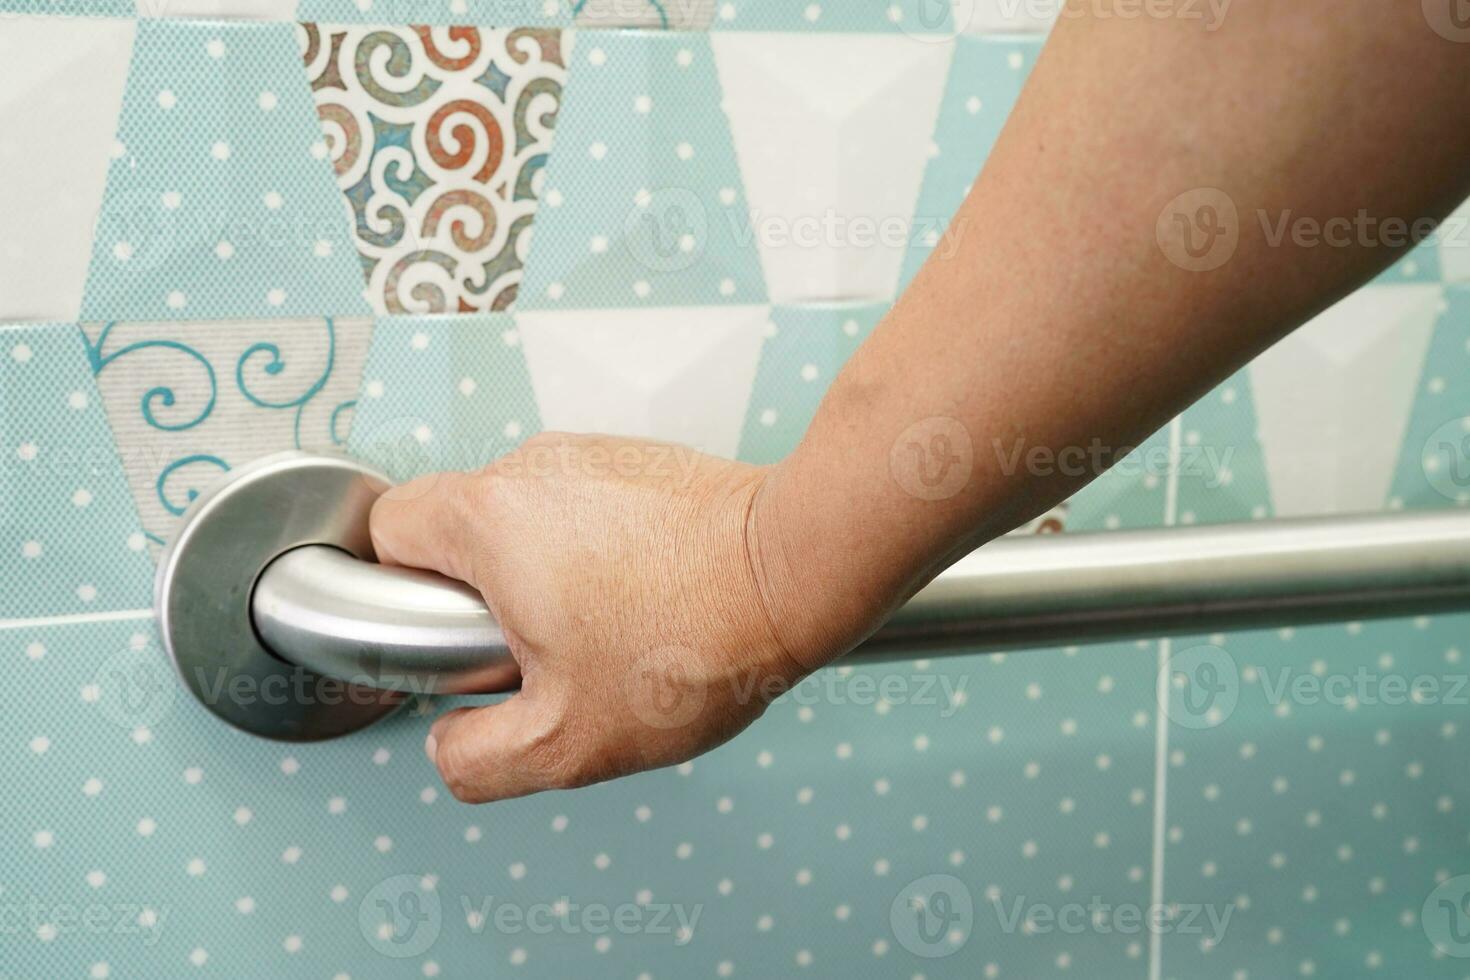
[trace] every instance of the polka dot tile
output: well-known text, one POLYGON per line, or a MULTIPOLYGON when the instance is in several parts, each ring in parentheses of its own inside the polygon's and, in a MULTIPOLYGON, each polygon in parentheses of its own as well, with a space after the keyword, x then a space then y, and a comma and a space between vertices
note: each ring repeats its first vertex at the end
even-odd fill
POLYGON ((1388 502, 1390 508, 1440 508, 1470 504, 1470 369, 1470 287, 1454 284, 1445 287, 1443 309, 1437 318, 1415 390, 1388 502))
POLYGON ((964 36, 958 40, 915 213, 915 232, 903 264, 902 284, 905 288, 925 261, 936 252, 943 256, 955 247, 955 237, 965 229, 949 227, 992 148, 1041 48, 1040 38, 980 38, 964 36))
POLYGON ((1460 648, 1468 624, 1465 616, 1176 639, 1170 664, 1173 697, 1168 728, 1166 894, 1182 913, 1162 936, 1164 976, 1185 978, 1405 976, 1460 979, 1464 962, 1435 950, 1437 908, 1429 900, 1441 882, 1465 873, 1463 803, 1470 790, 1470 778, 1457 762, 1464 718, 1465 674, 1460 648))
POLYGON ((887 311, 886 305, 868 305, 857 307, 777 307, 772 311, 751 396, 738 458, 755 463, 776 463, 796 448, 834 378, 887 311))
POLYGON ((1271 516, 1267 472, 1257 430, 1249 371, 1241 371, 1182 413, 1175 456, 1178 520, 1179 524, 1206 524, 1250 521, 1271 516))
POLYGON ((331 23, 410 24, 446 25, 451 24, 469 24, 503 26, 570 26, 574 8, 582 7, 588 0, 300 0, 296 16, 301 20, 331 23))
POLYGON ((102 399, 93 382, 81 333, 73 324, 0 326, 0 500, 0 577, 7 587, 0 591, 0 618, 24 618, 143 608, 151 604, 152 565, 145 548, 143 529, 128 492, 124 470, 108 427, 102 399))
POLYGON ((956 29, 949 3, 926 3, 919 0, 846 0, 842 2, 807 2, 803 0, 723 0, 717 3, 712 30, 855 32, 882 33, 900 31, 918 35, 952 36, 956 29))
POLYGON ((1151 696, 1152 649, 1119 646, 1089 650, 828 671, 779 699, 759 725, 696 763, 580 791, 476 809, 458 804, 439 785, 420 748, 431 713, 413 707, 351 738, 327 745, 280 745, 231 732, 186 696, 147 620, 0 631, 0 648, 13 658, 23 681, 56 696, 24 700, 0 720, 0 755, 17 789, 3 830, 7 899, 38 908, 37 920, 8 943, 6 966, 24 976, 83 976, 100 961, 115 975, 188 976, 199 961, 226 976, 463 976, 521 965, 533 976, 580 976, 606 967, 631 976, 784 976, 809 958, 815 973, 980 976, 992 961, 1011 975, 1049 975, 1058 958, 1092 962, 1103 976, 1131 976, 1136 963, 1128 936, 1025 935, 1005 927, 1015 905, 1069 907, 1093 896, 1134 907, 1146 897, 1151 731, 1137 719, 1151 696), (935 884, 970 909, 934 907, 948 926, 937 939, 910 929, 908 897, 935 884), (144 927, 83 933, 67 909, 94 908, 144 927))
POLYGON ((474 469, 504 454, 541 429, 541 423, 515 321, 509 315, 495 314, 474 317, 437 318, 393 317, 378 320, 349 441, 349 451, 399 479, 444 469, 474 469))
MULTIPOLYGON (((1068 501, 1067 530, 1096 531, 1156 527, 1166 523, 1171 464, 1169 425, 1144 440, 1113 467, 1091 482, 1068 501)), ((1009 455, 1021 446, 1015 444, 1003 450, 1009 455)))
POLYGON ((299 58, 294 26, 287 24, 218 24, 147 20, 139 24, 117 140, 97 229, 83 307, 83 319, 273 318, 312 315, 368 315, 361 270, 354 257, 347 208, 333 182, 331 165, 299 58))
POLYGON ((132 17, 135 13, 135 0, 0 0, 0 14, 95 17, 132 17))
POLYGON ((571 57, 567 83, 517 309, 574 309, 762 303, 766 296, 754 240, 747 227, 745 200, 707 36, 590 32, 579 37, 571 57))

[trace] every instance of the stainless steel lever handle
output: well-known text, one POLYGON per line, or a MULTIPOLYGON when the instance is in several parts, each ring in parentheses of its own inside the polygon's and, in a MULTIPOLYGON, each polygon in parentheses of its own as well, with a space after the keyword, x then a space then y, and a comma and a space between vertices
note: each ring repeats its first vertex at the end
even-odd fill
MULTIPOLYGON (((251 465, 195 503, 159 569, 158 603, 166 644, 196 696, 211 689, 190 675, 211 664, 257 680, 294 671, 341 683, 358 698, 333 712, 307 697, 265 709, 205 700, 211 709, 239 727, 275 738, 315 739, 343 734, 390 710, 402 693, 495 693, 517 687, 520 674, 498 625, 475 591, 437 575, 375 565, 366 531, 367 513, 386 480, 346 459, 289 454, 251 465)), ((1470 511, 1437 511, 998 540, 965 558, 924 589, 850 659, 886 659, 923 654, 1082 644, 1104 640, 1427 613, 1470 608, 1470 511)))

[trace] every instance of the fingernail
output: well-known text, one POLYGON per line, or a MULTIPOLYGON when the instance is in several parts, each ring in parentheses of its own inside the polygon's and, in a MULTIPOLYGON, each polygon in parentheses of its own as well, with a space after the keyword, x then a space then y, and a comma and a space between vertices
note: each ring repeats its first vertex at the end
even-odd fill
POLYGON ((437 765, 437 740, 432 731, 427 737, 425 743, 425 752, 430 762, 437 765))

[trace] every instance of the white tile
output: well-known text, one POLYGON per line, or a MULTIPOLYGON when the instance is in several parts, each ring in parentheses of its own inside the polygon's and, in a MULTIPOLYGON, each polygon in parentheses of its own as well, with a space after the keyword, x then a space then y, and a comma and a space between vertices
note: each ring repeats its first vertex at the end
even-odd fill
POLYGON ((892 298, 913 230, 912 221, 954 48, 952 42, 919 43, 903 35, 718 33, 711 38, 770 298, 776 303, 815 301, 884 301, 892 298))
POLYGON ((1377 285, 1364 288, 1335 305, 1261 356, 1250 369, 1258 426, 1276 514, 1290 516, 1377 511, 1386 503, 1431 336, 1443 303, 1442 290, 1435 285, 1377 285))
POLYGON ((603 433, 673 441, 716 455, 736 455, 770 312, 766 306, 713 307, 520 313, 516 320, 544 427, 549 430, 603 433))
POLYGON ((1438 233, 1438 252, 1440 260, 1442 282, 1461 282, 1470 281, 1470 201, 1466 201, 1445 220, 1438 233))
POLYGON ((0 33, 0 209, 0 320, 73 320, 78 316, 92 249, 92 232, 102 200, 133 43, 135 24, 127 20, 23 17, 6 19, 0 33))

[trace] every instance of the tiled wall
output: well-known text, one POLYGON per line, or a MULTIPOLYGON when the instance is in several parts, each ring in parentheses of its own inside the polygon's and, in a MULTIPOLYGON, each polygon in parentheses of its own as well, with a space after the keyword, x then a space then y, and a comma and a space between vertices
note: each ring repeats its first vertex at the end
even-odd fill
MULTIPOLYGON (((281 448, 345 448, 400 475, 487 461, 544 427, 644 433, 763 463, 792 448, 832 377, 944 235, 1039 50, 1034 4, 795 3, 778 0, 634 4, 312 0, 266 3, 0 0, 0 604, 0 646, 13 691, 0 730, 11 793, 0 815, 0 977, 771 977, 1462 977, 1430 892, 1467 871, 1459 704, 1450 695, 1395 705, 1383 697, 1282 698, 1282 679, 1431 677, 1453 684, 1466 617, 1242 634, 825 671, 736 741, 694 764, 578 792, 471 810, 444 794, 420 750, 429 704, 337 744, 286 748, 229 731, 187 698, 160 650, 150 617, 152 557, 193 495, 220 471, 281 448), (1232 694, 1211 714, 1193 714, 1169 679, 1208 667, 1232 694), (1157 902, 1179 908, 1162 928, 1139 924, 1157 902), (866 244, 859 222, 900 231, 866 244)), ((1470 269, 1451 246, 1425 247, 1202 400, 1044 524, 1087 530, 1464 503, 1470 269)))

